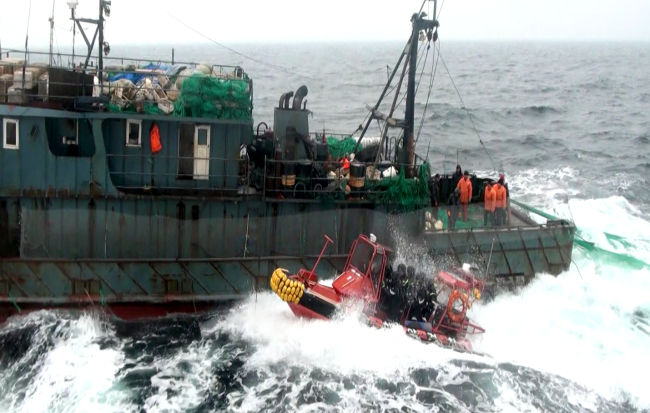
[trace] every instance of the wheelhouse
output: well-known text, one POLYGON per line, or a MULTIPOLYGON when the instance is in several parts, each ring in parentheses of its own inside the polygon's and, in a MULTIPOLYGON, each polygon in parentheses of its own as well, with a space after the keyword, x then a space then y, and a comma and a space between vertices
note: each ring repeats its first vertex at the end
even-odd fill
POLYGON ((385 246, 376 242, 376 238, 372 233, 369 237, 361 234, 354 242, 351 248, 342 274, 337 278, 333 284, 333 288, 340 294, 356 296, 362 296, 367 300, 373 302, 378 302, 381 294, 381 286, 387 265, 393 250, 385 246))

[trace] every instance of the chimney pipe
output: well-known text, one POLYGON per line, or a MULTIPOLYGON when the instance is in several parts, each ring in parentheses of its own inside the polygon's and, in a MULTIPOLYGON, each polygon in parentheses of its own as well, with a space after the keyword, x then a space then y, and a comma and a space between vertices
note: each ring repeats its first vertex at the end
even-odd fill
POLYGON ((308 90, 306 86, 302 85, 296 92, 293 102, 292 110, 300 110, 302 101, 307 94, 308 94, 308 90))

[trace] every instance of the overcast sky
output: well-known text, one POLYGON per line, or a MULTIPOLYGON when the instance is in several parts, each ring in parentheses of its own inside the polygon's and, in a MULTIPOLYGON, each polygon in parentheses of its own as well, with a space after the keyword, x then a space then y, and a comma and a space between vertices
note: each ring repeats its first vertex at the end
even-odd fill
MULTIPOLYGON (((403 40, 409 35, 409 16, 421 6, 421 0, 331 0, 319 2, 312 0, 154 0, 113 0, 112 10, 106 26, 106 38, 112 45, 154 43, 172 44, 202 42, 206 40, 168 16, 167 12, 215 40, 225 43, 254 42, 384 40, 403 40)), ((650 41, 650 0, 445 0, 440 17, 440 36, 446 40, 563 40, 650 41)), ((0 15, 0 38, 3 48, 22 48, 24 44, 30 0, 3 0, 0 15)), ((46 47, 49 43, 49 17, 52 12, 52 0, 32 0, 29 29, 30 50, 46 47)), ((69 10, 64 0, 56 0, 55 15, 55 43, 62 49, 71 44, 69 10)), ((97 18, 98 0, 79 0, 78 13, 81 17, 97 18)), ((77 45, 83 45, 83 39, 78 34, 77 45)))

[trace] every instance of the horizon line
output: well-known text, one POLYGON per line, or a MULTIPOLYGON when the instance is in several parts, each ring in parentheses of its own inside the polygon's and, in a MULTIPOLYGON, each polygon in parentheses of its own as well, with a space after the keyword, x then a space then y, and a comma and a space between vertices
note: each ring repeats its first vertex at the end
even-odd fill
MULTIPOLYGON (((546 39, 484 39, 468 38, 466 39, 446 39, 445 43, 563 43, 567 44, 576 43, 614 44, 629 43, 645 44, 650 43, 650 39, 556 39, 552 38, 546 39)), ((337 44, 335 45, 350 44, 374 44, 405 43, 404 39, 383 39, 379 40, 359 39, 331 39, 311 40, 307 41, 291 39, 292 40, 273 40, 262 42, 250 40, 242 41, 219 41, 223 44, 236 45, 307 45, 311 44, 318 45, 337 44)), ((173 47, 207 45, 221 46, 210 41, 204 40, 196 41, 173 42, 151 43, 142 42, 136 43, 112 43, 110 48, 121 47, 149 47, 154 46, 169 47, 173 47)), ((45 48, 49 49, 49 43, 36 44, 27 51, 34 52, 44 52, 49 53, 49 50, 37 50, 41 48, 45 48)), ((0 51, 13 50, 24 51, 24 45, 16 47, 6 46, 2 45, 0 51)), ((72 45, 57 48, 60 50, 72 49, 72 45)), ((80 52, 79 56, 85 56, 85 52, 80 52)))

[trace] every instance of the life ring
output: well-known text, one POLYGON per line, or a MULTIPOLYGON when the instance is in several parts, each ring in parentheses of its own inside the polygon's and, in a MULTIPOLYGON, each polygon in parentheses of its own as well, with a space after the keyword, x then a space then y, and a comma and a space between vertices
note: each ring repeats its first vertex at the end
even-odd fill
POLYGON ((450 320, 455 323, 461 323, 465 317, 465 314, 468 308, 468 303, 467 296, 463 294, 458 290, 454 290, 451 294, 448 302, 447 311, 450 320), (455 302, 460 299, 462 306, 462 312, 456 312, 453 308, 455 302))

